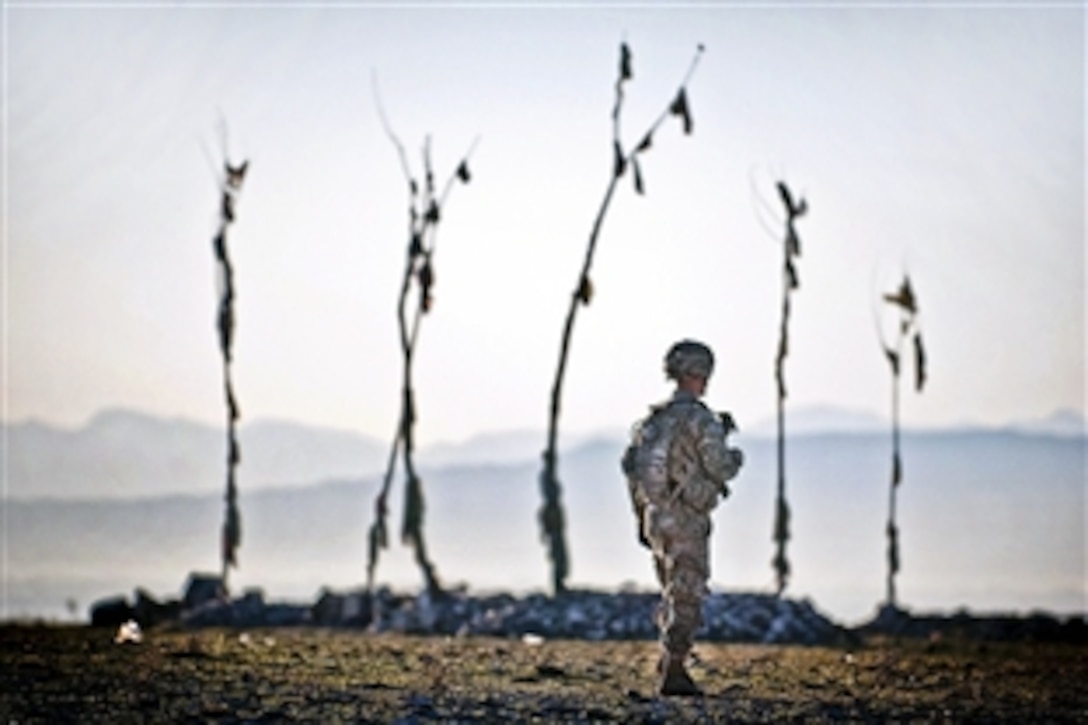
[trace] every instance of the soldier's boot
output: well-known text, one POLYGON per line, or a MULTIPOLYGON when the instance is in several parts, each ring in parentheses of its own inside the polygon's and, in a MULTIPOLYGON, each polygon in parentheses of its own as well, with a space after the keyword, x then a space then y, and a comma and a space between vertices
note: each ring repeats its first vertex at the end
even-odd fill
POLYGON ((681 654, 664 652, 658 664, 658 671, 660 677, 658 691, 661 696, 702 696, 702 691, 692 679, 684 664, 685 656, 681 654))

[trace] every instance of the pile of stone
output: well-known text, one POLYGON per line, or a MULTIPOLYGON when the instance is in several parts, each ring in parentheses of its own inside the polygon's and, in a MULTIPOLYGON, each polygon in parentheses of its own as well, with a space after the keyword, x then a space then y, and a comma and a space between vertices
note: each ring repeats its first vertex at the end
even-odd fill
MULTIPOLYGON (((180 601, 158 602, 140 589, 133 605, 120 596, 96 603, 90 612, 93 626, 117 626, 131 619, 145 628, 168 622, 194 627, 326 626, 363 628, 375 632, 395 632, 425 635, 521 637, 598 640, 634 639, 648 640, 657 638, 655 615, 661 597, 655 592, 574 590, 557 597, 535 594, 517 596, 507 593, 473 596, 463 589, 432 596, 426 592, 411 597, 382 587, 371 594, 361 590, 344 592, 322 590, 313 604, 268 603, 260 589, 249 589, 239 597, 228 597, 218 576, 193 574, 180 601)), ((828 644, 841 642, 849 633, 817 611, 808 600, 798 601, 761 594, 715 592, 707 597, 704 607, 704 624, 697 638, 708 641, 798 644, 828 644)))
POLYGON ((188 578, 182 598, 160 601, 142 589, 136 589, 134 601, 130 603, 125 596, 116 596, 97 601, 90 608, 91 626, 116 627, 133 620, 145 628, 167 623, 177 623, 194 626, 227 626, 246 627, 303 625, 312 623, 312 608, 308 605, 266 603, 262 589, 246 589, 240 597, 232 598, 228 594, 221 578, 211 574, 192 573, 188 578))
MULTIPOLYGON (((231 627, 328 626, 423 635, 602 640, 656 639, 655 615, 660 599, 658 592, 573 590, 555 598, 538 593, 516 596, 505 592, 472 596, 463 588, 439 596, 398 594, 386 588, 340 592, 323 589, 313 603, 301 604, 267 602, 261 589, 249 589, 236 597, 228 596, 219 576, 191 573, 180 600, 159 601, 140 588, 132 601, 118 596, 96 602, 91 609, 91 625, 117 627, 132 620, 145 629, 165 623, 191 627, 231 627)), ((1082 615, 1060 619, 1045 613, 977 616, 962 610, 949 616, 915 614, 894 606, 883 606, 871 621, 849 630, 829 620, 806 599, 800 601, 766 594, 713 592, 704 602, 704 623, 696 638, 706 641, 815 645, 851 643, 862 637, 955 638, 986 641, 1088 642, 1088 628, 1082 615)))
MULTIPOLYGON (((635 639, 654 639, 658 636, 655 615, 660 599, 657 593, 622 591, 618 593, 578 590, 556 597, 533 594, 522 597, 505 594, 477 597, 454 595, 435 600, 425 594, 414 598, 398 598, 383 590, 373 599, 370 627, 378 631, 396 631, 425 634, 480 635, 507 637, 539 636, 549 638, 598 640, 635 639)), ((845 630, 817 612, 809 600, 797 601, 760 594, 718 593, 710 594, 704 605, 704 624, 697 636, 705 641, 810 644, 827 644, 841 641, 846 634, 845 630)))
POLYGON ((1088 644, 1088 627, 1083 616, 1072 616, 1062 619, 1043 612, 1034 612, 1025 616, 1011 615, 975 615, 961 609, 949 615, 913 614, 906 609, 884 604, 873 619, 857 628, 856 632, 863 636, 880 635, 898 637, 935 639, 962 639, 980 641, 1056 642, 1088 644))

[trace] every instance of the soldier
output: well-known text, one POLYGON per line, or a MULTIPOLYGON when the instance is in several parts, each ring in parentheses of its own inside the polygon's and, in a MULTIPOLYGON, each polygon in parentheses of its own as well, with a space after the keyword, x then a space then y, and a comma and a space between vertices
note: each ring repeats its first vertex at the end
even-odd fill
POLYGON ((713 353, 704 343, 685 339, 671 347, 664 360, 666 377, 676 381, 676 390, 668 401, 651 407, 650 415, 636 424, 622 462, 638 524, 640 543, 651 549, 663 598, 656 614, 663 650, 658 667, 660 676, 659 691, 661 695, 698 695, 702 693, 684 666, 702 619, 702 603, 709 575, 708 541, 711 528, 710 514, 720 497, 728 496, 726 482, 736 475, 744 459, 740 450, 728 447, 726 438, 733 421, 727 414, 716 415, 701 401, 714 365, 713 353))

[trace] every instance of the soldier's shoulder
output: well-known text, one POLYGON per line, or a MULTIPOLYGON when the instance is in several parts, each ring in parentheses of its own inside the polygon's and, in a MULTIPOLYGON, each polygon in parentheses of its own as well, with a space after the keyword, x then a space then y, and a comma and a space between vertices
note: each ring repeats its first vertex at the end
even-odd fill
POLYGON ((700 429, 717 428, 722 427, 722 422, 718 414, 712 411, 703 401, 699 400, 693 402, 690 414, 692 419, 700 429))
POLYGON ((672 399, 665 414, 678 423, 682 423, 683 427, 692 433, 703 430, 706 426, 711 424, 714 415, 700 400, 693 398, 672 399))
POLYGON ((662 403, 651 404, 646 415, 635 422, 631 427, 632 437, 645 440, 647 436, 650 438, 654 438, 663 425, 668 425, 665 422, 669 415, 669 406, 667 401, 662 403))
POLYGON ((684 412, 691 415, 716 417, 712 410, 700 399, 692 397, 685 398, 674 400, 673 405, 684 412))

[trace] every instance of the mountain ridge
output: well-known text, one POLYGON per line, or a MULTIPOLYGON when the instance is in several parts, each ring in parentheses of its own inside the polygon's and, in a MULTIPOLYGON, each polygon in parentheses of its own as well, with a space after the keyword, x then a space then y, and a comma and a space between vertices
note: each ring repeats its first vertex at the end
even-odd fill
MULTIPOLYGON (((101 410, 79 428, 64 428, 35 420, 1 424, 7 445, 5 497, 12 498, 141 498, 175 494, 220 492, 224 481, 225 434, 223 428, 180 417, 168 417, 122 408, 101 410)), ((238 486, 248 491, 297 486, 335 478, 359 479, 383 474, 388 462, 389 444, 360 432, 264 417, 241 425, 238 432, 242 454, 238 486)), ((538 463, 545 432, 523 429, 480 433, 460 441, 442 441, 423 446, 417 452, 417 463, 423 471, 468 465, 532 465, 538 463)), ((786 431, 791 440, 822 436, 887 435, 889 424, 873 414, 822 406, 789 412, 786 431)), ((936 428, 904 427, 903 435, 948 435, 970 433, 1084 437, 1084 418, 1076 411, 1062 410, 1039 420, 994 427, 971 425, 936 428)), ((628 434, 620 429, 562 436, 560 449, 565 457, 584 447, 622 448, 628 434)), ((742 427, 736 439, 743 443, 774 438, 773 420, 742 427)))
MULTIPOLYGON (((1083 611, 1084 446, 1077 439, 1006 432, 904 435, 903 476, 899 510, 904 568, 901 591, 913 603, 950 608, 969 602, 977 607, 1038 606, 1083 611)), ((74 500, 70 498, 5 500, 9 592, 16 609, 77 596, 81 601, 142 586, 155 593, 173 590, 190 570, 216 570, 223 505, 221 489, 151 498, 74 500)), ((812 596, 845 618, 866 615, 882 594, 890 446, 884 434, 803 436, 791 444, 788 466, 795 592, 812 596)), ((270 595, 312 597, 322 586, 355 587, 365 578, 367 536, 382 475, 317 478, 307 485, 239 486, 243 536, 236 585, 266 587, 270 595)), ((467 582, 477 589, 525 590, 542 587, 549 574, 537 524, 540 504, 537 460, 514 463, 471 463, 419 469, 425 494, 427 543, 445 583, 467 582)), ((599 437, 569 450, 559 461, 575 586, 653 585, 652 565, 636 542, 627 489, 617 461, 624 441, 599 437)), ((776 447, 773 438, 739 441, 747 460, 727 499, 714 513, 714 582, 750 588, 770 586, 771 522, 774 503, 776 447)), ((393 540, 380 559, 379 581, 397 587, 420 585, 410 547, 393 540)), ((399 470, 389 497, 389 527, 399 530, 406 491, 399 470)))

